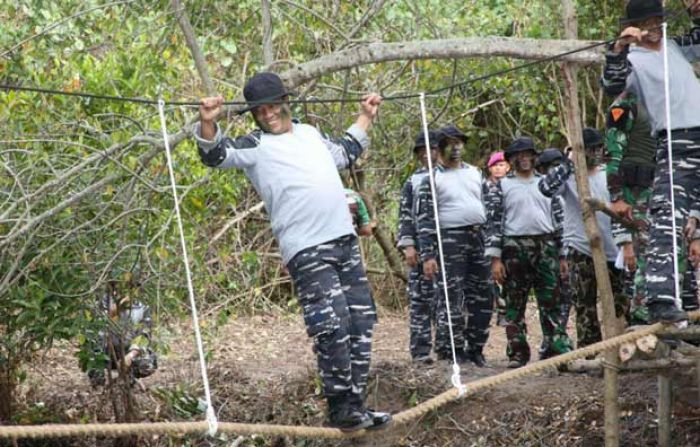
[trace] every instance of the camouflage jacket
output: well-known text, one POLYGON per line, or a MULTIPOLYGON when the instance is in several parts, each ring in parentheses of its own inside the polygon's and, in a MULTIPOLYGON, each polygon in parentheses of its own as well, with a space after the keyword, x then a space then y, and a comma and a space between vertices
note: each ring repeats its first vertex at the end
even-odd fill
POLYGON ((418 211, 418 193, 422 178, 428 175, 428 171, 425 167, 417 170, 407 179, 402 188, 399 209, 399 218, 398 220, 399 226, 397 238, 397 247, 402 248, 410 246, 418 248, 417 231, 417 224, 416 220, 418 211))

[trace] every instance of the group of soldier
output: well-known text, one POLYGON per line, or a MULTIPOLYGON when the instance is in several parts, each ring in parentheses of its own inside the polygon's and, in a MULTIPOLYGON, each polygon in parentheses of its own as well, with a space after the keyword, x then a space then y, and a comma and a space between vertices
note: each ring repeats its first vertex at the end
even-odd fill
MULTIPOLYGON (((597 310, 598 293, 591 249, 586 232, 571 159, 556 147, 538 153, 532 139, 520 136, 502 152, 493 154, 488 160, 488 179, 479 169, 460 160, 466 136, 452 125, 428 134, 429 149, 421 132, 412 148, 422 165, 402 186, 397 246, 404 252, 409 271, 408 295, 410 300, 410 354, 416 363, 432 363, 431 325, 435 326, 435 352, 438 359, 451 359, 452 343, 456 351, 455 361, 484 366, 483 345, 487 340, 492 309, 496 307, 507 337, 508 367, 518 368, 530 360, 530 349, 526 338, 525 309, 531 290, 536 298, 543 338, 539 353, 541 359, 569 351, 573 346, 566 330, 571 305, 575 308, 577 344, 579 348, 602 340, 597 310), (437 275, 437 232, 441 235, 444 276, 437 275), (435 165, 433 189, 427 167, 428 153, 435 165), (438 225, 433 210, 433 196, 437 202, 438 225), (499 165, 512 168, 506 176, 499 165)), ((609 205, 619 220, 600 212, 596 213, 614 296, 615 312, 631 323, 663 322, 678 323, 687 319, 684 311, 698 309, 696 269, 700 251, 698 220, 700 216, 700 86, 689 62, 700 58, 700 27, 669 41, 672 110, 671 114, 677 235, 670 231, 671 210, 663 89, 659 84, 663 7, 657 0, 629 1, 620 39, 609 47, 602 83, 607 93, 618 96, 608 110, 605 135, 592 127, 582 131, 590 197, 609 205), (672 237, 679 245, 680 286, 674 283, 672 237), (676 299, 675 287, 679 287, 681 301, 676 299)), ((700 2, 689 1, 688 12, 697 18, 700 2)))
MULTIPOLYGON (((539 152, 532 138, 519 136, 501 153, 493 154, 487 164, 489 175, 462 160, 467 136, 453 125, 418 135, 412 149, 422 166, 406 181, 401 194, 398 244, 410 268, 408 291, 410 299, 410 353, 417 363, 431 363, 433 349, 438 359, 486 365, 483 351, 495 306, 506 330, 508 366, 516 369, 531 360, 526 334, 525 311, 530 293, 534 289, 543 337, 538 356, 543 359, 573 349, 566 329, 571 305, 575 308, 578 346, 600 341, 601 333, 596 307, 598 297, 590 243, 585 234, 580 200, 568 152, 553 148, 539 152)), ((357 233, 371 233, 372 224, 357 197, 345 191, 338 170, 350 167, 369 146, 369 131, 383 98, 373 93, 362 99, 359 117, 341 138, 330 138, 311 126, 292 120, 288 91, 276 74, 265 72, 250 77, 243 91, 248 106, 238 112, 251 112, 258 129, 235 139, 224 136, 216 121, 222 111, 223 97, 202 98, 194 135, 202 162, 209 167, 242 169, 263 200, 285 264, 294 283, 308 334, 312 339, 328 408, 329 425, 344 430, 377 429, 391 423, 391 415, 368 408, 365 403, 376 309, 359 251, 357 233), (356 207, 361 218, 354 225, 348 208, 356 207)), ((625 29, 607 51, 602 86, 607 93, 617 97, 608 113, 606 133, 587 127, 583 133, 586 167, 591 197, 608 204, 612 213, 626 219, 626 225, 599 212, 595 215, 602 237, 618 315, 630 321, 680 323, 688 319, 685 311, 699 308, 691 274, 700 262, 700 86, 690 62, 700 59, 700 25, 685 35, 667 40, 670 83, 670 129, 665 118, 661 25, 665 12, 660 0, 631 0, 621 21, 625 29), (682 249, 679 269, 684 278, 681 294, 677 293, 673 251, 674 238, 682 249), (675 198, 675 214, 671 202, 671 188, 675 198), (675 178, 671 184, 669 166, 675 178)), ((127 340, 119 342, 124 359, 150 374, 156 366, 149 350, 127 340)), ((130 320, 137 314, 149 321, 144 309, 109 296, 103 307, 113 321, 130 320)), ((700 18, 700 0, 684 0, 691 16, 700 18)), ((107 356, 114 362, 114 342, 107 356)))

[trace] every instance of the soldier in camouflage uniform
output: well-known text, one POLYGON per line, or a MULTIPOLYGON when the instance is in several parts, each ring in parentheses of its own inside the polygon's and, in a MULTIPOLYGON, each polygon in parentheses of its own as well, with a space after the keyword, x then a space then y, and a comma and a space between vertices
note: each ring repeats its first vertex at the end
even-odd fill
MULTIPOLYGON (((646 305, 646 291, 645 272, 649 225, 648 212, 649 202, 656 165, 655 161, 656 141, 651 135, 651 131, 646 110, 638 105, 638 99, 627 92, 623 92, 608 109, 606 140, 606 146, 609 158, 606 168, 612 204, 611 208, 632 218, 636 228, 632 231, 616 221, 613 222, 613 235, 615 243, 623 249, 625 271, 626 290, 630 291, 631 300, 631 323, 645 324, 649 321, 646 305)), ((687 260, 681 259, 679 264, 685 268, 682 296, 684 310, 693 310, 697 308, 697 283, 693 280, 694 272, 687 260)))
MULTIPOLYGON (((565 327, 567 326, 571 305, 571 296, 569 280, 568 264, 565 257, 566 255, 563 245, 564 205, 560 194, 556 194, 552 199, 552 220, 555 232, 554 238, 557 244, 557 249, 559 253, 559 261, 560 269, 559 280, 560 294, 561 324, 565 327)), ((545 176, 553 169, 564 162, 564 157, 561 151, 556 148, 547 148, 539 154, 535 163, 535 167, 540 175, 545 176)), ((550 346, 547 338, 543 338, 539 353, 540 358, 545 358, 551 354, 550 346)))
MULTIPOLYGON (((571 293, 576 312, 577 347, 583 347, 601 340, 601 331, 597 313, 598 291, 590 243, 586 234, 580 202, 574 177, 570 178, 565 184, 560 193, 564 203, 564 242, 570 274, 571 293)), ((602 134, 594 128, 585 128, 583 132, 590 196, 605 203, 609 203, 609 197, 605 169, 601 166, 604 142, 602 134)), ((595 214, 608 264, 608 269, 614 297, 617 316, 627 316, 629 299, 623 293, 622 270, 615 267, 617 248, 613 241, 610 217, 601 212, 595 214)))
MULTIPOLYGON (((105 370, 118 370, 123 367, 127 370, 132 380, 147 377, 154 373, 158 366, 157 356, 150 346, 152 327, 152 320, 150 307, 141 302, 131 299, 125 291, 119 289, 119 280, 110 280, 107 285, 107 290, 97 304, 97 311, 96 320, 100 322, 104 318, 106 328, 99 331, 97 335, 97 340, 90 340, 93 344, 94 364, 87 368, 87 374, 93 387, 105 385, 105 370), (100 365, 102 359, 106 361, 103 367, 91 367, 100 365)), ((130 287, 132 291, 136 288, 130 287)))
MULTIPOLYGON (((428 161, 424 133, 421 132, 416 138, 413 150, 414 156, 419 159, 421 167, 413 173, 403 185, 399 210, 399 226, 397 247, 402 251, 409 269, 407 291, 410 304, 410 351, 412 359, 416 362, 427 364, 433 363, 430 355, 432 348, 432 334, 431 327, 434 323, 435 300, 436 296, 435 282, 424 277, 418 251, 417 221, 419 188, 424 177, 428 175, 428 161)), ((430 151, 433 166, 437 163, 438 143, 437 133, 429 131, 430 151)))
POLYGON ((651 136, 651 129, 645 109, 639 106, 636 96, 624 92, 613 103, 609 109, 607 118, 606 147, 608 158, 606 167, 608 187, 613 210, 622 210, 631 216, 636 228, 631 230, 616 222, 612 223, 614 242, 622 249, 625 272, 626 290, 631 292, 631 323, 647 323, 645 271, 649 221, 648 216, 648 208, 655 168, 656 139, 651 136))
POLYGON ((680 309, 681 303, 676 301, 676 291, 680 286, 674 276, 673 255, 673 237, 681 244, 683 228, 687 225, 694 204, 700 200, 700 171, 697 161, 700 156, 700 83, 690 63, 700 59, 700 27, 694 28, 689 34, 668 40, 668 72, 670 76, 671 129, 666 129, 663 48, 661 28, 664 14, 662 3, 657 0, 632 0, 627 5, 626 16, 620 22, 627 27, 621 33, 619 39, 608 47, 602 83, 607 94, 616 96, 626 90, 635 95, 648 113, 652 134, 657 138, 656 169, 649 209, 651 221, 646 269, 647 305, 651 322, 682 323, 688 316, 680 309), (674 185, 670 185, 667 148, 668 138, 671 138, 674 185), (672 213, 669 199, 673 193, 677 212, 672 213), (678 232, 670 232, 673 218, 678 232))
MULTIPOLYGON (((510 166, 506 160, 503 151, 492 153, 487 163, 487 168, 489 175, 486 181, 488 191, 496 185, 510 170, 510 166)), ((505 300, 500 285, 495 282, 492 277, 489 277, 489 285, 497 314, 497 324, 500 326, 506 326, 505 313, 506 309, 505 300)))
POLYGON ((506 325, 508 366, 512 368, 523 366, 530 360, 530 349, 526 338, 525 311, 530 290, 534 288, 538 304, 543 337, 547 339, 550 350, 545 356, 567 352, 571 349, 571 342, 560 320, 559 255, 555 229, 552 218, 552 198, 573 171, 573 164, 568 160, 550 171, 545 177, 535 172, 534 165, 537 153, 532 138, 522 137, 515 140, 505 151, 506 158, 515 169, 489 193, 487 204, 489 211, 487 231, 486 256, 491 258, 491 267, 494 280, 503 285, 507 303, 506 325))
POLYGON ((369 144, 368 131, 377 113, 382 97, 372 94, 362 99, 360 115, 342 138, 331 139, 323 136, 313 127, 292 120, 287 91, 279 77, 272 73, 258 73, 247 82, 243 92, 249 106, 240 112, 251 110, 259 129, 247 135, 236 138, 224 137, 215 121, 221 112, 223 97, 203 98, 200 108, 200 122, 195 125, 194 132, 202 162, 210 167, 224 168, 235 167, 243 169, 264 202, 285 263, 295 284, 308 335, 313 338, 323 390, 328 402, 330 425, 347 431, 385 426, 392 419, 389 414, 372 411, 364 406, 371 353, 371 341, 376 318, 375 305, 361 259, 357 240, 338 169, 346 168, 358 158, 369 144))
MULTIPOLYGON (((484 255, 484 226, 486 219, 483 197, 486 186, 481 170, 474 166, 461 162, 466 136, 454 126, 448 126, 440 130, 440 164, 435 171, 435 191, 441 236, 450 313, 456 358, 459 363, 470 361, 480 367, 486 364, 482 349, 488 338, 493 305, 488 288, 488 263, 484 255)), ((424 274, 429 280, 438 277, 440 284, 438 291, 436 344, 435 349, 439 359, 452 359, 447 304, 441 277, 438 273, 437 231, 429 177, 424 177, 419 191, 418 238, 424 274)))

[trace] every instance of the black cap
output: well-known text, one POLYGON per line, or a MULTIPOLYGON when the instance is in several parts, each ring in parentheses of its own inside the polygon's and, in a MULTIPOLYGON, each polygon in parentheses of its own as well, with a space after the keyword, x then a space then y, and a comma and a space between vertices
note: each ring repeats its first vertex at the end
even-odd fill
MULTIPOLYGON (((416 135, 413 150, 415 152, 426 147, 425 139, 425 135, 422 131, 416 135)), ((439 136, 437 132, 429 129, 428 133, 428 137, 431 147, 436 148, 438 145, 439 136)))
POLYGON ((537 158, 535 163, 535 167, 540 167, 538 166, 549 164, 555 161, 559 161, 563 159, 563 154, 559 149, 555 148, 548 148, 543 151, 537 158))
POLYGON ((457 139, 461 140, 466 143, 467 141, 467 136, 460 130, 456 126, 452 125, 447 125, 439 130, 438 141, 440 147, 442 148, 446 143, 448 138, 457 139))
POLYGON ((620 25, 627 25, 631 23, 645 20, 652 17, 663 17, 666 15, 661 0, 630 0, 627 5, 626 10, 626 17, 620 18, 620 25))
POLYGON ((603 136, 601 132, 594 128, 586 127, 588 128, 583 129, 583 140, 585 149, 601 147, 604 143, 603 136))
POLYGON ((248 80, 243 90, 243 94, 248 104, 245 108, 237 110, 240 115, 258 106, 263 104, 275 102, 284 96, 293 95, 293 93, 288 91, 284 86, 281 79, 277 74, 270 72, 262 72, 254 75, 248 80))
POLYGON ((508 146, 504 152, 504 155, 507 161, 508 160, 517 153, 526 151, 530 151, 537 152, 535 147, 534 142, 531 137, 520 137, 515 140, 508 146))

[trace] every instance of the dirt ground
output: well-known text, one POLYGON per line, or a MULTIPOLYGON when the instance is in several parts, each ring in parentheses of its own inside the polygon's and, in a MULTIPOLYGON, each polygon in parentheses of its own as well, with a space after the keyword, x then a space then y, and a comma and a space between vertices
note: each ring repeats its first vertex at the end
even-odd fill
MULTIPOLYGON (((602 375, 563 373, 553 370, 529 378, 511 382, 448 405, 406 426, 387 431, 369 441, 332 443, 328 441, 278 438, 219 436, 215 439, 156 436, 140 440, 138 445, 157 446, 204 445, 241 446, 292 446, 361 445, 392 446, 486 446, 541 445, 582 446, 603 445, 602 375)), ((313 354, 300 316, 267 316, 241 317, 216 328, 204 324, 212 395, 221 421, 323 425, 325 405, 320 395, 313 354)), ((93 389, 77 365, 74 346, 65 344, 56 347, 34 364, 21 388, 21 423, 59 422, 76 423, 114 420, 109 392, 103 388, 93 389)), ((429 367, 411 365, 408 349, 407 316, 381 313, 375 333, 369 403, 377 409, 398 412, 449 389, 451 366, 444 361, 429 367)), ((171 349, 159 357, 159 369, 153 376, 141 380, 136 392, 136 399, 144 421, 201 420, 201 379, 192 329, 184 325, 160 332, 159 337, 171 349)), ((648 374, 626 374, 620 382, 620 402, 622 410, 622 446, 656 445, 656 377, 648 374)), ((504 328, 493 327, 485 354, 489 366, 483 368, 467 365, 462 367, 462 383, 506 370, 504 328)), ((678 399, 674 408, 674 438, 677 446, 700 446, 700 411, 678 399)), ((19 443, 26 446, 43 445, 69 446, 112 445, 111 441, 93 438, 19 443)), ((535 355, 542 337, 535 309, 532 305, 528 310, 529 339, 535 355)), ((683 395, 682 380, 676 380, 677 393, 683 395)))

